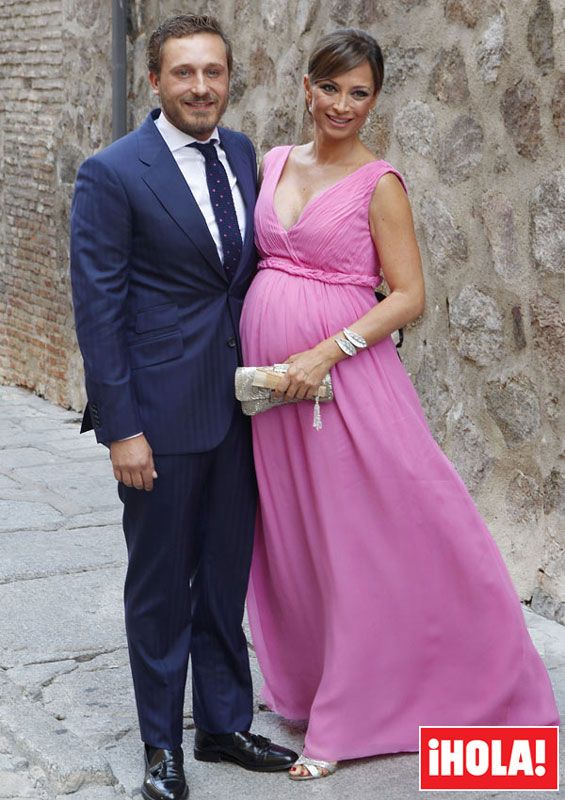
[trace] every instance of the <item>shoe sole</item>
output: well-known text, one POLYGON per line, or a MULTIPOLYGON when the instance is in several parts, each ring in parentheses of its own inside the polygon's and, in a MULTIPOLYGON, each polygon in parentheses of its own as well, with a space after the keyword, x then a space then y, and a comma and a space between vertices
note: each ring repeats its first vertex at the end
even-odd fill
MULTIPOLYGON (((155 800, 155 799, 145 792, 144 787, 141 787, 141 795, 144 800, 155 800)), ((189 790, 188 786, 187 786, 185 791, 181 797, 177 800, 186 800, 189 796, 189 790)))
POLYGON ((213 751, 209 751, 194 749, 194 756, 196 760, 211 763, 228 762, 233 763, 247 770, 257 772, 276 772, 290 769, 293 763, 284 764, 273 766, 260 766, 247 764, 228 754, 223 754, 213 751))

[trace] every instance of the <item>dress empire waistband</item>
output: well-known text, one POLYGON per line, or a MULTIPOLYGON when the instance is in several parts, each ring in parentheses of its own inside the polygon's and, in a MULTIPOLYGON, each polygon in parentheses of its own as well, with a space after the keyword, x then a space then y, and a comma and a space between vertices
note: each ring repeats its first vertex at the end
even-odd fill
POLYGON ((346 273, 316 269, 302 265, 286 259, 270 257, 265 259, 261 259, 258 264, 258 269, 273 269, 285 272, 288 274, 319 281, 324 283, 338 285, 351 285, 372 288, 376 288, 381 282, 381 276, 375 275, 346 273))

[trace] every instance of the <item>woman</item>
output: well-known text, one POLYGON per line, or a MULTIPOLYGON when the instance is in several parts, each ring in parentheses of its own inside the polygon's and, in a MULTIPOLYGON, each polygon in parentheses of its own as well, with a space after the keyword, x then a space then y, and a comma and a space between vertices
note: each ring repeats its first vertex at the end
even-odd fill
POLYGON ((374 156, 361 142, 358 135, 375 103, 384 78, 380 46, 367 33, 345 28, 322 39, 313 50, 304 82, 306 100, 314 125, 314 141, 301 146, 275 148, 266 155, 256 213, 256 235, 261 262, 243 309, 242 334, 246 364, 258 366, 288 361, 291 365, 277 388, 289 398, 313 398, 325 373, 331 374, 336 398, 322 407, 323 430, 313 430, 311 401, 279 406, 253 419, 254 452, 261 499, 248 602, 249 617, 256 651, 265 680, 262 696, 270 708, 288 718, 309 720, 303 754, 289 775, 295 779, 322 777, 336 770, 338 760, 402 751, 418 751, 418 725, 479 725, 559 724, 549 677, 526 629, 519 601, 499 551, 459 476, 432 437, 416 393, 396 353, 390 333, 419 316, 425 307, 422 271, 405 184, 395 168, 374 156), (373 291, 383 275, 392 292, 377 305, 373 291))

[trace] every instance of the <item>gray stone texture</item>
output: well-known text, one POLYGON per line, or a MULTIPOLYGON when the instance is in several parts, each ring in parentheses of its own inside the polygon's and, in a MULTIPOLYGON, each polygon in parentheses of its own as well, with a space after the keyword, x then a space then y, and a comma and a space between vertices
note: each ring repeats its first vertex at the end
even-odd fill
POLYGON ((549 0, 538 0, 537 4, 530 17, 528 24, 527 36, 529 49, 535 64, 541 71, 543 75, 548 74, 554 68, 553 35, 554 17, 549 0))
POLYGON ((531 325, 533 343, 536 354, 547 371, 565 387, 565 318, 558 299, 541 293, 537 293, 532 296, 530 303, 531 325))
POLYGON ((469 90, 464 59, 460 48, 455 46, 448 50, 442 48, 438 53, 432 71, 429 84, 429 91, 440 101, 450 105, 464 103, 469 100, 469 90))
POLYGON ((461 23, 470 28, 475 28, 485 4, 482 0, 445 0, 445 13, 446 17, 449 21, 461 23))
POLYGON ((532 252, 535 263, 539 270, 549 273, 564 273, 565 266, 565 169, 549 174, 542 182, 535 187, 530 205, 530 228, 532 252))
POLYGON ((502 278, 510 282, 516 282, 520 269, 518 258, 518 252, 514 206, 510 199, 500 191, 490 190, 485 193, 482 199, 480 210, 481 216, 489 244, 489 248, 495 272, 502 278))
POLYGON ((456 223, 449 209, 441 199, 435 195, 424 195, 420 205, 420 217, 426 243, 431 259, 431 264, 442 274, 452 270, 468 259, 468 248, 466 236, 456 223))
MULTIPOLYGON (((379 158, 387 159, 406 176, 426 278, 427 308, 421 320, 407 326, 402 358, 417 387, 434 433, 470 484, 476 502, 494 528, 508 488, 518 470, 543 486, 562 462, 562 309, 558 307, 565 256, 563 178, 557 167, 564 129, 565 87, 562 20, 555 0, 512 3, 499 0, 404 0, 396 4, 379 0, 230 0, 213 6, 206 0, 193 0, 188 11, 217 13, 233 39, 236 65, 226 125, 246 131, 255 141, 259 156, 276 144, 306 141, 311 133, 301 85, 309 48, 319 35, 342 25, 359 25, 378 37, 385 53, 385 83, 363 137, 379 158), (511 374, 525 376, 539 402, 539 427, 517 447, 508 445, 485 401, 488 386, 511 374), (503 320, 500 357, 485 365, 460 354, 461 348, 483 350, 471 332, 450 334, 450 311, 465 287, 476 287, 492 300, 503 320)), ((74 172, 82 159, 111 141, 111 0, 9 0, 0 11, 0 382, 23 385, 63 406, 80 410, 85 402, 81 362, 74 335, 68 280, 68 222, 74 172)), ((85 437, 77 441, 74 423, 58 427, 56 414, 31 405, 21 423, 10 414, 5 399, 0 417, 0 535, 21 553, 13 525, 39 536, 47 525, 52 549, 41 578, 39 560, 31 556, 6 563, 14 576, 57 592, 57 573, 68 542, 71 561, 83 548, 90 561, 86 571, 69 576, 92 581, 99 569, 113 575, 111 526, 120 525, 114 490, 105 491, 107 456, 101 451, 98 464, 85 471, 82 461, 91 448, 85 437), (105 522, 98 557, 88 539, 99 518, 105 522), (62 454, 66 457, 48 483, 39 467, 62 454), (84 480, 89 480, 89 502, 80 495, 84 480)), ((553 601, 542 606, 550 613, 565 601, 565 584, 558 576, 564 542, 558 531, 557 512, 544 510, 537 522, 522 521, 517 536, 544 542, 544 561, 510 546, 507 555, 525 598, 539 588, 553 601)), ((144 52, 150 30, 166 15, 188 9, 174 0, 130 0, 128 4, 128 125, 133 129, 156 103, 147 83, 144 52)))
POLYGON ((450 332, 459 354, 481 366, 486 366, 501 358, 503 345, 503 317, 494 299, 483 292, 471 286, 465 286, 449 305, 450 332))
POLYGON ((489 20, 483 33, 476 47, 475 55, 478 71, 485 84, 494 83, 497 79, 499 69, 507 52, 506 41, 506 17, 502 11, 489 20))
MULTIPOLYGON (((25 457, 20 442, 1 446, 0 475, 25 467, 29 472, 13 480, 10 493, 17 493, 22 482, 49 487, 61 467, 70 462, 97 470, 102 464, 108 477, 103 490, 107 498, 99 511, 91 509, 88 484, 83 489, 86 526, 77 527, 77 514, 63 514, 63 521, 44 521, 41 530, 21 529, 0 534, 1 552, 10 554, 10 561, 0 560, 0 750, 0 800, 139 800, 143 767, 142 752, 123 625, 122 596, 125 561, 124 537, 114 522, 121 509, 108 460, 90 433, 79 438, 76 414, 55 410, 46 402, 23 390, 0 387, 0 419, 25 430, 25 420, 43 420, 43 427, 34 426, 35 442, 25 457)), ((418 795, 418 755, 397 753, 343 763, 333 777, 299 790, 337 800, 414 800, 418 795)), ((191 797, 200 800, 264 798, 271 800, 292 800, 298 789, 284 774, 256 774, 228 764, 209 764, 195 761, 192 755, 194 735, 190 690, 186 692, 183 747, 191 797)), ((533 639, 548 668, 561 712, 565 712, 565 629, 555 622, 540 617, 524 607, 525 619, 533 639)), ((268 710, 259 699, 262 676, 251 642, 248 651, 254 687, 254 730, 298 751, 304 740, 305 724, 284 720, 268 710)), ((481 482, 492 467, 483 435, 469 419, 448 414, 460 447, 462 474, 471 486, 481 482), (462 455, 466 446, 472 449, 472 463, 462 455)), ((533 502, 537 516, 541 514, 541 483, 535 471, 517 472, 508 493, 519 521, 506 526, 509 533, 527 528, 533 502)), ((451 387, 440 385, 434 350, 425 348, 426 370, 437 378, 438 394, 444 415, 452 404, 451 387)), ((540 586, 533 601, 545 614, 565 619, 564 605, 554 600, 540 586)), ((564 488, 551 475, 546 482, 549 514, 555 514, 564 488)), ((519 793, 506 793, 504 800, 523 800, 519 793)), ((485 800, 481 793, 467 793, 468 800, 485 800)), ((247 619, 243 627, 250 642, 247 619)))
POLYGON ((524 76, 506 90, 501 101, 501 110, 506 128, 519 154, 534 161, 540 153, 543 142, 539 101, 539 89, 535 82, 524 76))
POLYGON ((439 158, 439 170, 440 176, 444 183, 451 185, 457 184, 470 178, 475 172, 483 157, 483 147, 484 135, 480 124, 474 117, 465 114, 458 117, 453 124, 441 143, 439 158))
POLYGON ((450 440, 453 463, 465 484, 473 492, 477 491, 484 481, 491 473, 494 463, 489 446, 482 432, 468 416, 463 412, 463 404, 459 403, 451 407, 448 417, 448 440, 450 440))
POLYGON ((516 375, 504 379, 487 382, 485 397, 487 408, 500 429, 509 448, 517 447, 535 435, 540 428, 541 418, 539 399, 531 381, 523 375, 516 375))
POLYGON ((565 137, 565 74, 560 74, 556 82, 555 87, 551 102, 552 118, 553 123, 561 137, 565 137))
POLYGON ((437 150, 437 124, 435 115, 428 105, 418 100, 412 100, 398 112, 395 121, 395 132, 402 149, 405 152, 413 151, 424 157, 432 156, 437 150))

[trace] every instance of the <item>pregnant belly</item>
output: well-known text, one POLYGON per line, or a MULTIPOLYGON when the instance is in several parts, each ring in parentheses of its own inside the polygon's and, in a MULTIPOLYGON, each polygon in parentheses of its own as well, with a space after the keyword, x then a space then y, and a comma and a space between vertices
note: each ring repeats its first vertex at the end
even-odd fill
POLYGON ((327 337, 352 324, 371 309, 377 302, 372 288, 339 284, 333 285, 271 269, 262 269, 256 276, 246 296, 241 319, 241 332, 244 360, 247 365, 269 364, 284 361, 291 355, 313 347, 327 337))

